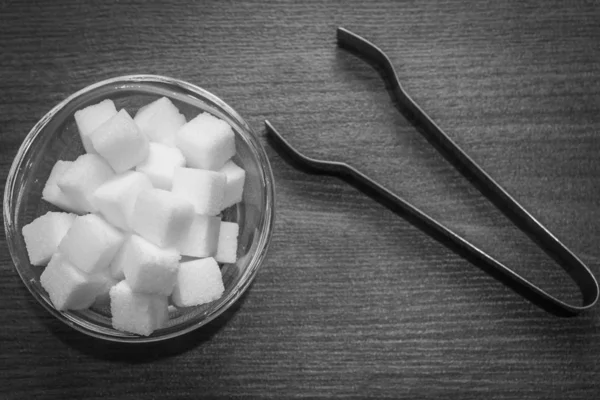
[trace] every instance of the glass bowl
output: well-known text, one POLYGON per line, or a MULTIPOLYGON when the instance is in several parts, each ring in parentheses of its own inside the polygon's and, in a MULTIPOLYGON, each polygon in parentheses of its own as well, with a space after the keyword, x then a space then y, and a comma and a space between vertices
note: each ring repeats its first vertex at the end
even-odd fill
POLYGON ((271 169, 266 153, 257 136, 243 119, 223 101, 201 88, 179 80, 156 75, 135 75, 114 78, 94 84, 72 95, 48 112, 31 130, 21 146, 11 167, 5 188, 3 208, 6 237, 16 270, 31 293, 51 314, 68 325, 88 335, 117 342, 153 342, 178 336, 204 325, 222 313, 236 301, 249 286, 264 259, 272 234, 274 215, 274 183, 271 169), (221 267, 225 291, 220 299, 206 305, 170 310, 170 318, 167 326, 146 337, 125 333, 112 328, 109 307, 63 312, 55 310, 39 279, 44 267, 31 266, 22 234, 22 227, 48 211, 59 210, 41 199, 42 190, 56 160, 74 160, 84 152, 73 115, 77 110, 106 99, 112 99, 118 109, 125 108, 132 116, 140 107, 163 96, 168 97, 189 120, 204 110, 228 122, 235 132, 237 153, 233 160, 247 172, 242 202, 224 211, 221 219, 239 223, 238 260, 235 264, 226 264, 221 267))

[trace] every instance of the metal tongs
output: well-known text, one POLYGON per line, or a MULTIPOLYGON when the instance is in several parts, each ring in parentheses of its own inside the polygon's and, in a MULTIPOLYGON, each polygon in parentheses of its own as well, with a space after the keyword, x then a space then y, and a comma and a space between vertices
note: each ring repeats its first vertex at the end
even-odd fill
POLYGON ((275 143, 289 158, 293 162, 311 172, 338 176, 353 183, 360 189, 371 195, 418 227, 512 288, 533 303, 553 314, 560 316, 574 316, 592 307, 598 299, 599 291, 597 280, 587 266, 547 229, 528 212, 453 141, 415 102, 403 89, 391 61, 382 50, 370 42, 346 29, 339 27, 337 31, 337 42, 340 47, 353 52, 376 65, 391 87, 392 92, 400 107, 421 126, 425 136, 438 150, 510 219, 533 240, 566 271, 578 286, 582 294, 583 305, 572 305, 560 300, 540 288, 472 244, 414 206, 348 164, 309 158, 290 145, 273 126, 269 121, 265 121, 268 134, 275 143))

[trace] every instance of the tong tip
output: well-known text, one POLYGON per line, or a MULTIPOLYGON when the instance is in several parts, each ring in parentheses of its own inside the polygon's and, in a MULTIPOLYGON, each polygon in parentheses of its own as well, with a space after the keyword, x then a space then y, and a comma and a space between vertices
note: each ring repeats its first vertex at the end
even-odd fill
POLYGON ((342 47, 347 44, 349 39, 356 36, 355 34, 345 28, 340 26, 341 27, 338 27, 336 31, 336 35, 338 46, 342 47))
POLYGON ((284 147, 288 149, 292 147, 289 144, 274 127, 269 121, 265 119, 264 121, 267 133, 268 136, 273 139, 279 144, 284 146, 284 147))
POLYGON ((266 129, 268 136, 272 137, 276 139, 281 139, 281 137, 279 134, 270 122, 271 121, 269 121, 265 119, 264 121, 266 129))

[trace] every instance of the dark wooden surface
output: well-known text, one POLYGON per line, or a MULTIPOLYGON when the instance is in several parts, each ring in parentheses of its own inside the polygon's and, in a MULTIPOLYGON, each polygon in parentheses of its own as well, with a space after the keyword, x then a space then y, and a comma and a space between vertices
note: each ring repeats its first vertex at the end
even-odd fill
POLYGON ((600 314, 597 308, 578 318, 560 319, 547 314, 352 187, 334 178, 311 176, 292 168, 266 142, 263 121, 266 117, 300 149, 310 155, 346 161, 390 187, 517 270, 563 298, 579 302, 579 295, 567 276, 467 183, 395 108, 378 74, 368 64, 335 47, 335 28, 341 25, 372 40, 390 54, 406 89, 465 150, 599 274, 600 270, 600 7, 598 1, 377 1, 325 2, 205 1, 104 1, 92 6, 76 1, 0 1, 0 188, 4 188, 9 166, 27 132, 44 113, 72 92, 104 78, 133 73, 155 73, 184 79, 213 92, 234 107, 259 134, 267 147, 276 180, 277 220, 269 256, 248 293, 221 319, 180 339, 153 346, 121 346, 90 339, 56 321, 32 299, 13 269, 3 232, 0 236, 0 398, 149 399, 219 397, 459 398, 540 399, 594 399, 600 397, 600 314))

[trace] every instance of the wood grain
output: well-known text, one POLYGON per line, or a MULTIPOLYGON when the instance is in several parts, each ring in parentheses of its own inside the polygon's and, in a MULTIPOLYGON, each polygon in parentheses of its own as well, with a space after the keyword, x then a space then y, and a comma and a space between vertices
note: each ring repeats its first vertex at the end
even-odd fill
POLYGON ((598 309, 574 319, 559 319, 545 313, 344 182, 295 170, 266 143, 262 121, 267 118, 299 148, 310 155, 346 161, 377 179, 498 258, 563 298, 577 301, 579 296, 569 278, 469 185, 396 110, 379 76, 369 65, 335 46, 335 28, 342 25, 372 40, 390 55, 408 92, 478 162, 588 264, 595 274, 600 273, 600 185, 600 46, 600 7, 598 1, 433 1, 429 2, 365 1, 105 1, 94 5, 72 0, 49 1, 0 1, 0 185, 3 189, 10 164, 27 132, 53 105, 80 88, 109 77, 134 73, 156 73, 184 79, 210 90, 234 107, 256 129, 267 148, 276 179, 277 223, 269 256, 249 291, 235 308, 207 328, 159 345, 134 347, 99 342, 62 325, 35 303, 13 269, 4 235, 0 234, 0 398, 248 398, 408 398, 591 399, 600 396, 600 326, 598 309))

